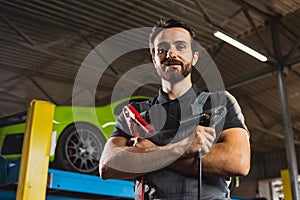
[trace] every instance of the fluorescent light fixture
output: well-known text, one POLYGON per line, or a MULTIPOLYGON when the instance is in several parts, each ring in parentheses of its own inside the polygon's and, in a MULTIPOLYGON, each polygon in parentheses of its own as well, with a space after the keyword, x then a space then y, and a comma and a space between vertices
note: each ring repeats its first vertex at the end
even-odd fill
POLYGON ((263 62, 267 61, 267 57, 261 54, 245 45, 241 43, 227 35, 219 31, 216 31, 214 34, 214 36, 224 41, 241 50, 250 55, 263 62))

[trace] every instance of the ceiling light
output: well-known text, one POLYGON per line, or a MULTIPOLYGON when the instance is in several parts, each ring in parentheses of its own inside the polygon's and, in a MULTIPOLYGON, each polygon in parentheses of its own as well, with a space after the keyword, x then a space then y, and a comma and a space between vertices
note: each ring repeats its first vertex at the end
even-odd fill
POLYGON ((259 60, 263 62, 267 61, 267 57, 261 54, 245 45, 236 40, 225 34, 219 31, 216 31, 214 34, 214 36, 230 44, 252 56, 259 60))

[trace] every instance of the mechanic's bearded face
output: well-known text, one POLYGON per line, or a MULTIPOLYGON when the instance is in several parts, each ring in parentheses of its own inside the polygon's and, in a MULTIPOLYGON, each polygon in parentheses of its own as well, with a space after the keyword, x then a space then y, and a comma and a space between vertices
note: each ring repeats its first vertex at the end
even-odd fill
POLYGON ((162 31, 158 34, 154 40, 154 48, 155 50, 152 59, 158 74, 163 80, 169 81, 172 85, 182 80, 190 74, 192 70, 192 67, 196 64, 198 57, 198 53, 193 53, 192 50, 191 43, 192 39, 189 32, 185 29, 175 27, 177 28, 168 28, 162 31))

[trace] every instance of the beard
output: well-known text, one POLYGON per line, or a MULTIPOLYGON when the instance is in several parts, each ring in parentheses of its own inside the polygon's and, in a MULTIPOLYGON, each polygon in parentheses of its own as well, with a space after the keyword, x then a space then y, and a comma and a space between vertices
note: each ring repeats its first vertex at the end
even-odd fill
POLYGON ((192 71, 192 64, 189 62, 184 63, 180 61, 166 61, 166 62, 162 64, 158 71, 159 76, 165 80, 170 82, 172 84, 178 83, 188 76, 192 71), (177 68, 167 67, 172 64, 179 65, 182 67, 179 70, 177 66, 177 68))

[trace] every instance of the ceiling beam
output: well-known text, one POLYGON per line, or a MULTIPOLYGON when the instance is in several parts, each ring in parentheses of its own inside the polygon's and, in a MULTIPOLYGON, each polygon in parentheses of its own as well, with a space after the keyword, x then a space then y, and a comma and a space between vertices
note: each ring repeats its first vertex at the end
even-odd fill
POLYGON ((105 60, 105 59, 99 52, 95 47, 84 34, 82 37, 86 43, 90 46, 93 51, 94 49, 96 53, 99 57, 100 58, 101 58, 108 67, 109 68, 110 68, 112 72, 116 75, 120 75, 119 74, 115 68, 105 60))
MULTIPOLYGON (((280 133, 276 132, 272 130, 263 128, 258 126, 253 126, 255 127, 251 127, 253 128, 268 134, 269 135, 280 139, 285 140, 285 136, 280 133)), ((300 145, 300 140, 294 140, 294 144, 300 145)))
POLYGON ((14 25, 13 23, 3 16, 1 15, 2 20, 20 36, 28 43, 31 45, 35 45, 35 42, 28 36, 19 28, 14 25))
POLYGON ((249 13, 247 9, 243 9, 243 12, 250 24, 255 32, 256 35, 260 42, 261 43, 268 54, 268 55, 273 57, 273 55, 270 50, 267 46, 266 44, 259 33, 254 21, 253 20, 253 19, 249 13))
POLYGON ((10 78, 5 79, 1 81, 0 80, 0 84, 4 84, 11 81, 15 80, 22 77, 23 76, 25 75, 23 74, 18 74, 18 75, 10 77, 10 78))
POLYGON ((286 65, 291 66, 293 66, 299 63, 300 63, 300 55, 299 57, 291 59, 287 61, 286 60, 286 65))
POLYGON ((271 19, 275 17, 257 8, 243 0, 232 0, 232 1, 241 6, 258 14, 263 17, 267 19, 271 19))
POLYGON ((297 39, 299 40, 295 43, 286 56, 284 56, 285 60, 290 60, 291 56, 297 51, 295 50, 299 50, 300 43, 300 39, 297 39))
POLYGON ((220 26, 223 27, 228 23, 235 17, 244 10, 242 9, 244 8, 240 8, 237 10, 231 15, 222 22, 220 26))
POLYGON ((270 66, 261 70, 243 77, 242 77, 231 82, 225 84, 225 88, 229 90, 235 88, 236 88, 242 85, 247 84, 252 82, 270 75, 271 74, 277 70, 275 67, 271 66, 270 66))
POLYGON ((206 21, 210 24, 214 24, 212 21, 210 16, 209 15, 207 11, 206 13, 206 9, 205 9, 200 1, 201 0, 195 0, 195 2, 200 11, 204 17, 205 21, 206 21))
POLYGON ((19 95, 12 94, 6 91, 4 92, 5 91, 0 91, 1 96, 2 98, 5 97, 12 98, 17 100, 21 100, 19 101, 22 102, 28 101, 27 100, 19 95))
POLYGON ((57 105, 57 103, 48 93, 38 82, 31 77, 32 76, 27 75, 27 77, 40 91, 53 103, 57 105))
POLYGON ((54 76, 49 74, 46 74, 40 71, 30 70, 31 69, 26 69, 5 63, 0 63, 0 69, 3 70, 21 74, 20 77, 22 76, 29 75, 33 75, 42 78, 46 79, 51 80, 57 81, 69 84, 73 84, 75 80, 65 77, 54 76))

